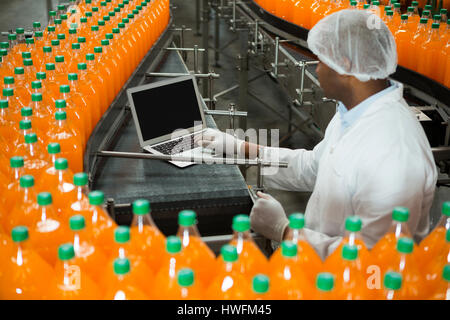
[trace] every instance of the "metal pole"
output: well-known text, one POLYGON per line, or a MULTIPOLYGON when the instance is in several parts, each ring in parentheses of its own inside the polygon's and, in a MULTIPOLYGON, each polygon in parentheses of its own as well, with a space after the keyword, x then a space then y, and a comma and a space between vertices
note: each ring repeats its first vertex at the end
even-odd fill
POLYGON ((194 45, 194 73, 199 73, 198 64, 198 45, 194 45))
POLYGON ((230 119, 230 129, 234 130, 235 129, 234 120, 235 105, 234 103, 230 103, 229 107, 230 119))
POLYGON ((303 105, 304 95, 304 85, 306 64, 303 62, 302 61, 301 68, 301 75, 300 92, 300 105, 303 105))
POLYGON ((219 49, 220 47, 220 24, 219 13, 218 4, 216 4, 215 11, 215 56, 215 67, 220 67, 219 61, 220 55, 219 49))
MULTIPOLYGON (((182 25, 181 29, 181 33, 180 46, 181 48, 185 48, 184 43, 184 37, 185 25, 182 25)), ((187 52, 183 52, 185 51, 181 52, 182 59, 185 61, 187 60, 187 52)))
POLYGON ((196 0, 196 29, 195 36, 199 36, 201 35, 200 30, 200 0, 196 0))
POLYGON ((279 37, 276 37, 275 40, 275 56, 274 69, 274 76, 277 77, 278 75, 278 68, 279 50, 279 37))
MULTIPOLYGON (((203 68, 202 72, 206 74, 209 70, 209 5, 208 0, 203 0, 203 35, 202 33, 203 39, 203 47, 205 50, 203 57, 203 68)), ((208 94, 208 79, 204 79, 202 89, 203 95, 205 98, 208 94)))
MULTIPOLYGON (((209 101, 209 109, 211 110, 215 110, 215 103, 213 95, 213 78, 211 75, 208 79, 209 84, 208 89, 209 95, 208 93, 209 101)), ((212 70, 211 73, 209 74, 212 74, 212 70)))

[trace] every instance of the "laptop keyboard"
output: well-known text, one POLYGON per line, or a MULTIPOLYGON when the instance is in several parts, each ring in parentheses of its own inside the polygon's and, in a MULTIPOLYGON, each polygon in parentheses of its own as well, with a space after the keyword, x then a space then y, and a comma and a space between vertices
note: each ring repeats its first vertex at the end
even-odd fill
POLYGON ((193 149, 196 147, 194 141, 194 135, 192 135, 188 137, 182 137, 178 139, 169 141, 165 143, 160 144, 156 146, 152 146, 152 150, 153 149, 164 154, 169 155, 176 154, 193 149))

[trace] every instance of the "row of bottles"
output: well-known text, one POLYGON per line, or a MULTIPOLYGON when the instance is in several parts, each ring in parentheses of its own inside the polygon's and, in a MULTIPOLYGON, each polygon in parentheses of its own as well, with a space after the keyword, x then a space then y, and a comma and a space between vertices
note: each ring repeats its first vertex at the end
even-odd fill
POLYGON ((378 15, 386 24, 394 36, 397 46, 399 65, 424 75, 450 88, 450 21, 447 10, 443 8, 433 14, 433 7, 429 5, 424 5, 419 16, 419 2, 414 0, 402 15, 400 2, 396 0, 391 0, 388 5, 381 5, 379 1, 373 1, 369 5, 363 1, 349 0, 339 0, 335 1, 319 0, 280 0, 274 1, 254 0, 269 12, 279 17, 305 28, 310 29, 320 20, 326 16, 343 9, 368 10, 378 15))

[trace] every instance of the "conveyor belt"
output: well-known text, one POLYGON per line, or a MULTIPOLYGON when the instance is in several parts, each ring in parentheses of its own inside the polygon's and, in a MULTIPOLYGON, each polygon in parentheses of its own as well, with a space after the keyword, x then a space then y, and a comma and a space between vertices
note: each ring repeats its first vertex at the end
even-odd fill
MULTIPOLYGON (((158 226, 166 235, 175 233, 177 228, 177 216, 179 211, 183 209, 193 209, 197 212, 200 232, 204 236, 227 234, 231 233, 231 221, 233 216, 240 213, 248 214, 252 205, 246 184, 237 166, 219 165, 196 165, 181 169, 165 161, 136 159, 106 158, 93 158, 92 154, 99 149, 91 149, 91 157, 88 161, 91 168, 92 189, 102 190, 107 198, 114 198, 115 204, 115 219, 120 224, 129 224, 132 218, 130 204, 135 200, 141 198, 149 199, 151 205, 153 218, 158 226)), ((128 152, 142 152, 129 110, 125 112, 124 121, 117 122, 119 129, 115 138, 105 144, 109 150, 128 152)), ((159 62, 148 71, 156 72, 187 73, 186 67, 179 54, 174 51, 162 51, 159 57, 159 62)), ((101 140, 112 124, 112 119, 96 127, 97 135, 90 140, 101 140)), ((208 127, 217 127, 211 116, 206 116, 208 127)), ((160 80, 160 78, 148 78, 147 83, 160 80)), ((164 101, 161 101, 159 107, 164 107, 164 101)), ((137 73, 142 78, 142 70, 137 73)), ((96 141, 97 147, 102 142, 96 141)), ((117 120, 119 112, 115 112, 117 120)), ((124 101, 117 100, 123 105, 124 101)))

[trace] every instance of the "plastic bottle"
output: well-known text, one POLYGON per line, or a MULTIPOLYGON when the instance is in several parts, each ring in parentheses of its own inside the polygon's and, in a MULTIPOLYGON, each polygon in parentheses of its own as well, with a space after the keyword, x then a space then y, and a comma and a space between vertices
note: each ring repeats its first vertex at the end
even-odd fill
MULTIPOLYGON (((9 108, 10 103, 10 99, 2 99, 0 102, 0 134, 8 145, 10 150, 15 147, 10 144, 20 135, 15 125, 17 122, 17 115, 14 115, 9 108)), ((8 88, 3 90, 4 97, 8 98, 10 93, 14 90, 8 88)))
POLYGON ((414 6, 411 6, 407 8, 408 20, 410 24, 411 24, 413 28, 417 28, 418 23, 419 25, 420 17, 414 6))
POLYGON ((272 300, 270 288, 270 280, 268 276, 263 274, 257 274, 254 278, 253 276, 252 284, 253 294, 250 298, 253 300, 272 300))
POLYGON ((418 72, 434 80, 438 80, 438 73, 436 70, 435 65, 436 61, 439 61, 439 56, 441 52, 443 45, 440 40, 439 29, 439 23, 433 23, 430 35, 428 39, 423 43, 419 52, 418 53, 419 57, 418 66, 418 72))
MULTIPOLYGON (((25 78, 26 83, 30 83, 34 80, 37 70, 34 66, 33 63, 33 59, 24 59, 23 62, 25 78)), ((30 89, 30 87, 28 84, 27 88, 30 89)))
MULTIPOLYGON (((0 212, 0 226, 4 226, 7 213, 11 211, 15 203, 19 199, 20 191, 20 178, 24 172, 24 161, 23 157, 15 156, 10 159, 10 171, 8 176, 8 180, 6 181, 6 185, 2 191, 0 199, 0 209, 2 209, 0 212)), ((7 231, 5 227, 5 232, 7 231)))
POLYGON ((56 77, 55 64, 53 63, 47 63, 46 66, 46 75, 47 79, 45 82, 45 84, 48 94, 55 99, 60 96, 59 95, 59 85, 57 81, 56 82, 56 77))
POLYGON ((232 225, 233 233, 233 237, 230 244, 236 247, 239 255, 239 259, 238 263, 241 273, 251 278, 259 273, 267 273, 268 263, 267 259, 257 247, 250 234, 250 218, 246 215, 236 215, 233 219, 232 225))
POLYGON ((86 54, 87 67, 87 73, 91 79, 91 80, 100 96, 103 100, 101 106, 100 115, 104 113, 109 106, 112 99, 112 87, 109 86, 104 77, 100 72, 95 61, 95 55, 91 53, 86 54))
POLYGON ((148 296, 137 287, 134 282, 130 277, 130 270, 131 264, 128 258, 116 258, 113 265, 115 277, 109 281, 104 300, 149 300, 148 296))
MULTIPOLYGON (((412 52, 416 53, 420 51, 420 48, 422 44, 425 40, 425 38, 428 34, 427 27, 427 22, 428 20, 424 18, 421 18, 417 27, 411 39, 410 48, 411 46, 411 52, 412 52)), ((417 70, 419 58, 416 54, 410 54, 409 57, 409 62, 407 65, 408 68, 412 70, 417 70)))
POLYGON ((87 111, 88 109, 88 105, 86 101, 82 95, 71 91, 70 85, 60 85, 60 99, 66 100, 66 111, 69 117, 77 129, 82 133, 83 143, 83 149, 90 135, 91 129, 91 122, 90 115, 87 111))
POLYGON ((15 90, 14 79, 13 77, 5 77, 4 79, 5 89, 4 87, 2 94, 3 92, 4 99, 8 100, 8 103, 10 108, 11 116, 13 120, 17 120, 19 116, 21 108, 28 106, 28 105, 24 103, 26 102, 21 100, 20 96, 17 95, 15 90))
MULTIPOLYGON (((87 186, 88 184, 88 178, 87 174, 83 172, 80 172, 73 175, 73 184, 76 186, 71 195, 71 198, 65 209, 62 213, 68 223, 71 216, 79 214, 82 214, 89 209, 89 202, 88 197, 89 191, 87 186)), ((85 219, 87 218, 85 215, 85 219)))
POLYGON ((281 244, 281 259, 275 263, 270 263, 270 275, 272 280, 271 293, 273 299, 280 300, 301 300, 310 299, 313 289, 309 280, 298 263, 297 254, 298 251, 297 246, 294 242, 288 241, 283 241, 281 244))
POLYGON ((60 246, 58 252, 58 256, 59 260, 55 268, 55 282, 49 286, 48 295, 52 300, 94 300, 99 299, 103 296, 100 290, 93 280, 86 274, 76 262, 74 246, 70 243, 67 243, 60 246))
POLYGON ((189 268, 185 268, 178 271, 177 276, 177 285, 170 291, 168 295, 168 299, 173 300, 203 300, 202 287, 197 284, 195 280, 194 271, 189 268))
POLYGON ((215 277, 208 288, 205 296, 207 299, 220 300, 242 300, 252 294, 251 289, 248 279, 241 274, 240 269, 236 262, 237 262, 239 257, 235 246, 231 245, 224 245, 221 249, 221 254, 218 260, 218 264, 215 277))
POLYGON ((81 47, 80 43, 74 42, 71 46, 71 58, 68 65, 68 72, 71 73, 76 73, 77 69, 78 63, 81 63, 84 58, 82 54, 81 47))
POLYGON ((408 15, 404 14, 405 15, 401 15, 401 22, 398 27, 397 31, 394 34, 394 38, 396 42, 398 55, 398 63, 403 66, 406 66, 409 60, 409 56, 411 53, 410 47, 411 37, 410 28, 408 19, 408 15))
POLYGON ((166 254, 162 258, 162 262, 161 267, 157 274, 155 279, 154 286, 153 299, 165 299, 170 296, 170 292, 177 289, 177 274, 180 269, 184 268, 189 266, 186 261, 185 257, 182 253, 182 242, 179 237, 175 236, 170 236, 166 238, 166 254))
POLYGON ((337 300, 334 291, 335 276, 333 274, 326 272, 322 272, 317 275, 316 280, 316 286, 315 299, 318 300, 337 300))
POLYGON ((32 214, 33 222, 30 228, 31 244, 32 248, 49 264, 53 267, 55 266, 57 258, 57 250, 60 244, 67 242, 69 239, 67 227, 62 224, 52 206, 52 195, 48 192, 40 192, 37 197, 37 202, 38 206, 32 214))
MULTIPOLYGON (((102 286, 107 289, 111 280, 114 279, 113 266, 116 258, 124 259, 128 259, 131 265, 131 269, 127 276, 128 278, 128 283, 132 284, 140 289, 143 293, 149 297, 152 297, 155 284, 155 277, 153 272, 146 263, 143 256, 133 253, 130 249, 130 228, 125 226, 120 226, 115 229, 114 234, 115 247, 113 251, 109 256, 107 267, 101 279, 102 286)), ((165 283, 164 285, 169 285, 165 283)))
POLYGON ((99 88, 94 84, 92 75, 88 73, 86 63, 78 63, 78 69, 79 81, 72 86, 76 92, 80 93, 89 103, 89 107, 92 121, 91 120, 92 131, 101 117, 100 113, 102 108, 102 103, 106 100, 103 100, 103 96, 100 95, 104 88, 99 88))
POLYGON ((21 103, 25 106, 29 104, 30 97, 31 93, 30 87, 26 81, 24 68, 22 67, 16 67, 14 70, 14 79, 15 83, 14 88, 14 94, 20 99, 21 103))
POLYGON ((99 284, 104 272, 103 266, 106 266, 108 260, 105 253, 99 247, 94 244, 93 239, 94 238, 89 227, 87 229, 85 219, 82 215, 74 215, 69 220, 69 224, 71 232, 71 239, 75 252, 75 260, 77 264, 81 269, 84 272, 94 281, 99 284))
MULTIPOLYGON (((39 192, 50 187, 55 187, 58 183, 58 176, 60 172, 55 169, 56 161, 60 156, 61 151, 59 143, 49 143, 47 146, 47 150, 49 161, 49 165, 43 172, 41 176, 40 180, 37 184, 36 188, 39 192)), ((61 172, 66 179, 67 175, 73 176, 72 172, 68 168, 65 172, 61 172)))
MULTIPOLYGON (((297 244, 298 251, 297 258, 299 264, 307 277, 311 282, 312 286, 317 274, 323 267, 321 259, 310 245, 307 240, 303 230, 305 223, 304 215, 299 213, 294 213, 289 216, 289 225, 287 230, 283 239, 285 241, 291 241, 297 244)), ((272 265, 278 263, 282 257, 281 252, 281 246, 271 256, 269 261, 272 265)))
POLYGON ((5 300, 13 300, 11 299, 24 300, 29 299, 33 300, 44 299, 48 298, 45 293, 49 282, 53 279, 53 270, 37 253, 30 249, 28 240, 29 236, 27 227, 23 226, 17 226, 12 230, 11 235, 14 244, 11 255, 2 258, 2 263, 0 266, 0 274, 2 274, 0 281, 0 299, 5 300))
MULTIPOLYGON (((127 80, 126 75, 124 64, 125 60, 122 58, 127 57, 122 55, 124 53, 119 51, 119 46, 118 48, 114 39, 114 33, 107 33, 105 36, 108 41, 109 44, 106 44, 106 40, 104 43, 105 53, 106 55, 107 51, 112 62, 117 64, 116 72, 117 76, 119 79, 119 90, 126 81, 127 80)), ((119 30, 118 27, 117 30, 119 30)))
POLYGON ((150 215, 150 203, 146 200, 141 200, 133 201, 133 217, 131 225, 131 244, 134 252, 138 252, 146 258, 146 261, 155 274, 158 272, 161 265, 161 261, 160 257, 164 255, 165 242, 165 238, 164 236, 157 227, 150 215))
POLYGON ((193 269, 196 273, 197 282, 206 287, 210 282, 214 276, 214 271, 211 267, 215 262, 215 255, 201 239, 200 234, 196 226, 196 213, 191 210, 183 210, 178 214, 178 219, 179 229, 178 227, 177 235, 181 240, 183 248, 182 256, 186 262, 186 265, 193 269))
POLYGON ((447 264, 442 268, 441 273, 441 278, 437 288, 431 298, 431 299, 436 300, 450 300, 450 264, 447 264))
MULTIPOLYGON (((49 123, 52 116, 52 111, 49 105, 44 104, 43 97, 42 93, 32 93, 31 96, 32 103, 30 105, 33 111, 33 124, 37 131, 38 132, 44 132, 48 126, 49 123)), ((37 84, 34 85, 37 86, 37 84)))
POLYGON ((405 300, 406 298, 402 293, 402 283, 403 281, 401 273, 390 271, 385 273, 384 280, 384 298, 387 300, 405 300))
POLYGON ((105 80, 107 85, 108 85, 107 89, 108 95, 108 105, 114 100, 117 90, 117 80, 113 79, 114 75, 110 65, 107 60, 103 55, 102 57, 103 48, 100 46, 95 46, 94 50, 97 60, 96 66, 97 66, 101 76, 105 80))
MULTIPOLYGON (((83 171, 83 147, 80 135, 80 133, 76 131, 72 124, 67 122, 67 115, 66 111, 57 111, 55 114, 55 120, 47 132, 47 142, 56 142, 60 144, 61 148, 61 156, 69 160, 69 167, 73 173, 83 171)), ((65 100, 57 100, 56 103, 57 108, 65 107, 65 100)))
POLYGON ((129 63, 128 68, 128 76, 126 77, 129 77, 133 71, 133 69, 138 63, 138 58, 135 50, 133 50, 133 44, 131 40, 126 34, 127 34, 126 25, 123 21, 122 22, 118 24, 118 26, 120 30, 120 40, 122 44, 126 49, 128 53, 127 55, 129 63))

